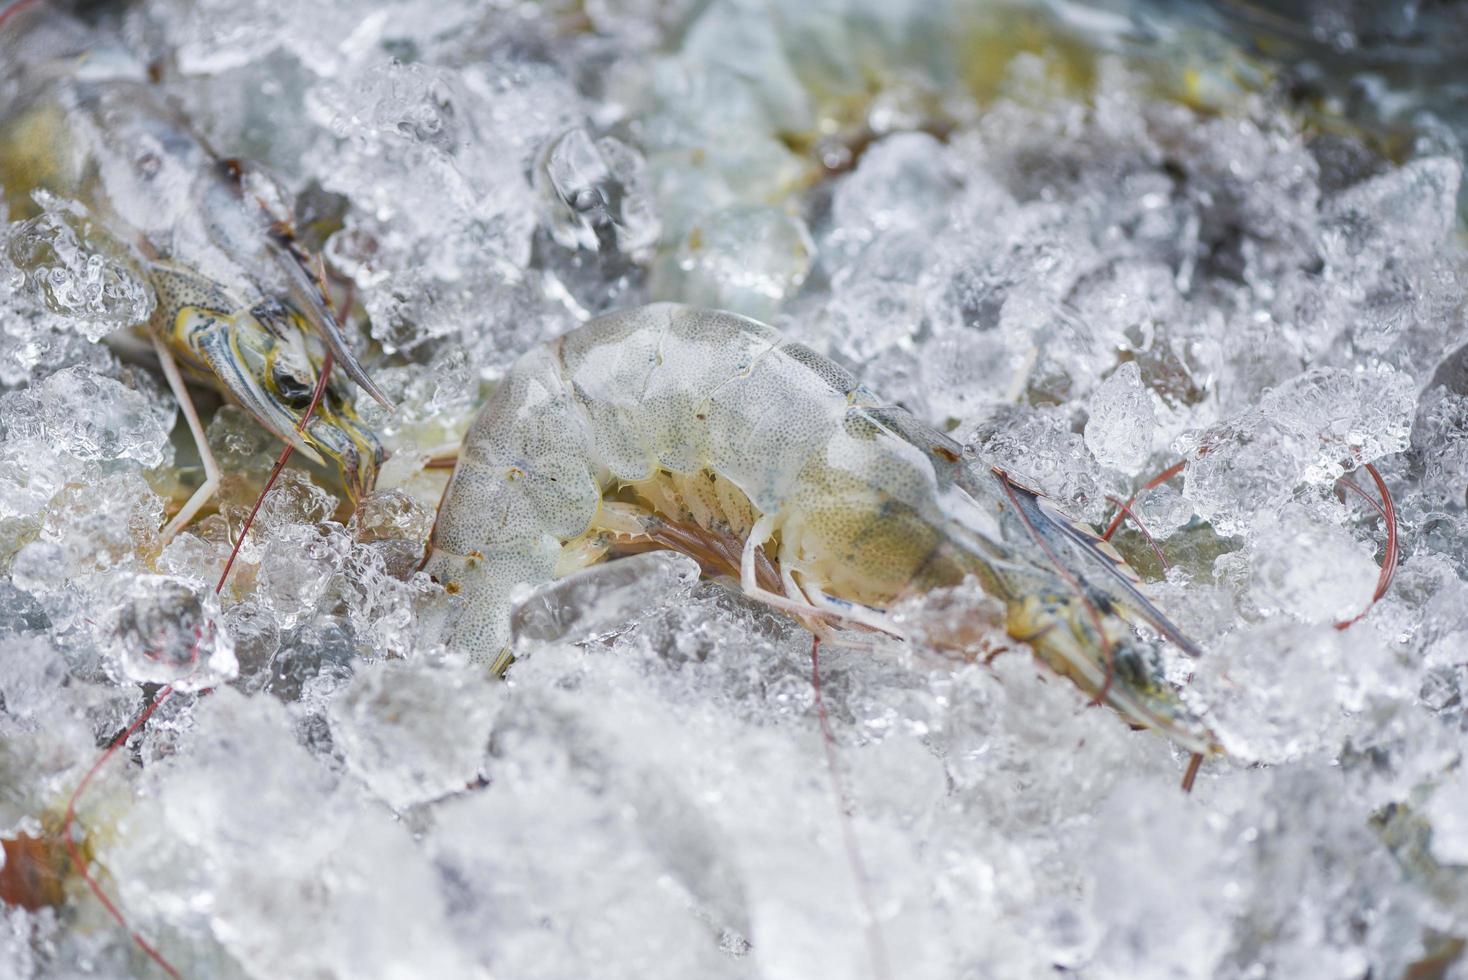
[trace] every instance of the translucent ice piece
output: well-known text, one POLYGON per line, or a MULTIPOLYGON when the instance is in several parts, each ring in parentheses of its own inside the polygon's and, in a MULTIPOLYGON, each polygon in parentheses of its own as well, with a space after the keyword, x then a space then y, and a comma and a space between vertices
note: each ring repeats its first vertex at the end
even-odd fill
POLYGON ((134 682, 168 684, 181 691, 197 691, 235 677, 237 667, 232 639, 220 624, 220 606, 210 586, 165 575, 143 574, 119 577, 110 585, 109 607, 94 627, 99 641, 122 675, 134 682))
POLYGON ((487 749, 490 732, 505 690, 483 670, 431 666, 422 661, 386 661, 359 670, 346 690, 333 702, 330 713, 334 743, 340 748, 351 770, 396 811, 466 789, 477 777, 487 749))
POLYGON ((668 551, 654 551, 594 566, 535 589, 515 604, 510 621, 517 656, 542 643, 591 639, 617 631, 649 609, 687 595, 700 576, 699 564, 688 556, 668 551))
POLYGON ((802 220, 780 209, 761 205, 736 205, 707 214, 697 222, 677 250, 675 274, 677 295, 686 302, 737 312, 757 318, 769 319, 806 279, 815 248, 802 220))
POLYGON ((1266 415, 1308 444, 1314 441, 1317 451, 1308 459, 1302 476, 1307 482, 1325 484, 1337 479, 1348 465, 1357 462, 1365 463, 1407 448, 1416 400, 1415 386, 1409 375, 1395 371, 1362 372, 1336 368, 1314 368, 1271 390, 1262 397, 1259 405, 1266 415))
POLYGON ((1143 493, 1132 506, 1132 510, 1141 520, 1150 534, 1157 540, 1164 540, 1191 520, 1194 512, 1191 503, 1170 485, 1164 484, 1143 493))
POLYGON ((332 577, 340 570, 350 548, 350 541, 340 525, 286 524, 277 531, 260 553, 256 595, 270 605, 277 620, 285 627, 293 626, 309 615, 323 596, 332 577))
POLYGON ((172 401, 154 401, 144 393, 82 367, 66 367, 28 389, 0 397, 0 419, 9 435, 23 438, 37 436, 50 440, 56 447, 81 460, 131 459, 150 469, 170 459, 173 451, 167 439, 175 413, 172 401))
POLYGON ((877 236, 901 227, 936 229, 947 219, 946 205, 957 189, 957 182, 940 141, 925 133, 895 133, 870 146, 862 156, 856 170, 838 185, 833 195, 829 225, 822 237, 823 261, 838 269, 877 236))
POLYGON ((1100 520, 1105 512, 1107 490, 1081 435, 1072 432, 1065 411, 1052 407, 1036 408, 1016 407, 996 412, 977 427, 968 440, 988 463, 1000 466, 1027 485, 1055 499, 1069 513, 1084 520, 1100 520))
POLYGON ((1369 607, 1379 572, 1369 548, 1356 541, 1348 532, 1297 505, 1288 505, 1280 510, 1264 512, 1254 524, 1250 556, 1253 570, 1252 589, 1256 602, 1267 611, 1277 609, 1307 623, 1326 624, 1351 619, 1369 607))
POLYGON ((106 475, 91 483, 69 482, 48 503, 42 525, 42 538, 62 546, 68 574, 75 575, 137 561, 156 544, 158 531, 163 522, 163 501, 138 473, 125 471, 106 475))
POLYGON ((1416 398, 1410 377, 1398 371, 1360 373, 1334 368, 1314 368, 1264 393, 1258 409, 1250 409, 1179 443, 1181 449, 1196 453, 1184 473, 1184 492, 1201 514, 1223 534, 1242 534, 1261 510, 1286 500, 1299 482, 1329 486, 1349 468, 1407 448, 1416 398))
POLYGON ((1207 706, 1206 720, 1230 755, 1242 760, 1281 764, 1329 749, 1331 739, 1341 731, 1343 702, 1350 703, 1351 678, 1365 670, 1373 652, 1362 631, 1338 631, 1328 626, 1309 626, 1274 620, 1232 632, 1210 648, 1207 656, 1199 659, 1189 692, 1207 706))
POLYGON ((1436 788, 1426 808, 1426 813, 1432 825, 1431 842, 1432 853, 1437 860, 1447 865, 1468 866, 1468 815, 1468 775, 1462 767, 1458 767, 1436 788))
POLYGON ((615 250, 633 257, 642 256, 656 243, 661 230, 644 174, 646 164, 638 152, 610 136, 595 141, 584 127, 576 127, 555 138, 546 148, 534 172, 534 182, 539 192, 545 221, 555 241, 564 247, 605 251, 615 250))
POLYGON ((1328 228, 1324 241, 1327 254, 1339 261, 1366 266, 1376 265, 1399 251, 1411 254, 1439 245, 1455 224, 1455 202, 1462 177, 1462 164, 1449 156, 1425 157, 1353 185, 1328 202, 1324 209, 1328 228))
POLYGON ((74 323, 89 340, 96 341, 112 330, 146 322, 154 307, 154 294, 135 262, 118 243, 85 217, 79 206, 57 201, 55 206, 10 228, 5 254, 32 294, 52 311, 74 323))
POLYGON ((1152 396, 1142 385, 1140 371, 1135 362, 1125 362, 1101 384, 1090 398, 1090 415, 1084 430, 1085 443, 1100 463, 1133 474, 1145 464, 1150 455, 1152 438, 1156 424, 1152 396))
POLYGON ((14 718, 44 718, 44 710, 56 700, 58 692, 67 675, 66 660, 44 637, 7 638, 0 656, 0 710, 14 718))

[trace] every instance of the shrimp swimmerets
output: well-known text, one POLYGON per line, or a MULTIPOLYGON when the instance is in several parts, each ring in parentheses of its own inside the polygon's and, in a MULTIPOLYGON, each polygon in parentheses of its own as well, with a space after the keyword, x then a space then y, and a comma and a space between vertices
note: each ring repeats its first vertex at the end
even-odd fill
POLYGON ((164 531, 169 538, 206 503, 218 475, 174 361, 235 399, 264 427, 316 463, 329 457, 340 470, 348 493, 355 499, 372 488, 383 453, 374 433, 358 420, 349 388, 333 381, 312 420, 302 424, 319 375, 331 360, 365 390, 387 405, 357 360, 333 312, 314 263, 294 239, 281 187, 257 165, 220 157, 160 95, 136 64, 102 46, 81 25, 54 11, 40 8, 23 12, 29 22, 0 36, 0 80, 11 97, 0 115, 0 181, 11 220, 28 219, 40 210, 38 200, 60 199, 64 208, 78 208, 121 253, 130 254, 157 299, 149 325, 156 351, 198 443, 208 478, 164 531))
POLYGON ((511 595, 515 585, 543 583, 622 551, 673 548, 737 575, 745 593, 815 624, 859 626, 903 635, 887 611, 895 602, 975 577, 985 592, 1006 604, 1009 635, 1029 643, 1047 664, 1139 725, 1158 729, 1192 752, 1217 751, 1206 728, 1189 714, 1164 676, 1157 645, 1164 637, 1190 655, 1197 651, 1139 590, 1135 574, 1107 543, 998 470, 982 467, 957 443, 896 406, 883 404, 841 367, 765 325, 730 313, 659 304, 602 316, 519 359, 467 432, 429 544, 425 568, 463 603, 449 641, 505 671, 509 664, 511 595))

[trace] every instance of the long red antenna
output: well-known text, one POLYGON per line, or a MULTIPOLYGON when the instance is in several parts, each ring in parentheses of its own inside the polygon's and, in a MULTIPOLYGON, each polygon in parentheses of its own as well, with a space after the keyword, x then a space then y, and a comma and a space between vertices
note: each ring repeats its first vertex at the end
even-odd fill
MULTIPOLYGON (((251 511, 243 525, 216 586, 216 594, 222 592, 239 553, 260 509, 294 451, 292 444, 286 442, 266 483, 257 498, 251 511)), ((321 369, 308 407, 296 427, 297 433, 303 433, 322 397, 333 365, 333 354, 328 349, 324 356, 321 369)))
POLYGON ((69 798, 61 830, 64 845, 74 865, 91 891, 117 923, 127 932, 138 946, 171 977, 178 979, 181 975, 156 948, 137 932, 132 930, 122 913, 112 901, 92 874, 71 832, 76 816, 76 807, 89 784, 107 762, 142 726, 173 692, 171 686, 165 686, 123 733, 116 736, 87 772, 69 798))
MULTIPOLYGON (((1142 494, 1159 486, 1181 473, 1188 463, 1188 459, 1183 459, 1164 470, 1128 498, 1126 502, 1119 505, 1119 509, 1101 536, 1104 540, 1109 540, 1129 513, 1132 506, 1142 494)), ((1202 455, 1207 451, 1206 446, 1199 449, 1198 456, 1202 455)))
POLYGON ((1361 620, 1387 592, 1394 578, 1399 556, 1399 539, 1398 524, 1394 502, 1382 477, 1373 464, 1365 463, 1364 468, 1373 480, 1381 499, 1379 504, 1352 481, 1342 480, 1343 485, 1353 490, 1374 506, 1383 519, 1386 529, 1387 539, 1376 588, 1372 598, 1365 608, 1354 617, 1334 624, 1336 629, 1343 631, 1361 620))
POLYGON ((17 0, 0 12, 0 26, 4 26, 4 23, 27 8, 36 4, 39 0, 17 0))
MULTIPOLYGON (((123 733, 113 740, 84 776, 69 798, 62 826, 63 842, 73 863, 92 892, 116 922, 127 932, 138 946, 171 977, 180 978, 180 974, 156 948, 130 927, 125 917, 91 873, 70 833, 76 817, 76 808, 94 777, 116 752, 124 744, 141 728, 157 709, 173 692, 172 686, 165 686, 123 733)), ((247 534, 260 508, 293 452, 293 448, 288 442, 282 451, 268 480, 258 497, 231 552, 215 590, 216 595, 221 593, 247 534)), ((325 354, 311 399, 296 428, 302 434, 322 399, 333 365, 332 353, 328 350, 325 354)), ((6 14, 0 14, 1 24, 6 14)))

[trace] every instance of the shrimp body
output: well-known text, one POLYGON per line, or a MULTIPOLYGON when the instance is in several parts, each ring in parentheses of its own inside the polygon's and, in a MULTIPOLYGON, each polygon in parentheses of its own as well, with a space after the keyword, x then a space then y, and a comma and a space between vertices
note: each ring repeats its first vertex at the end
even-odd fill
POLYGON ((808 620, 902 632, 885 613, 892 603, 975 577, 986 592, 1007 604, 1010 634, 1031 643, 1044 660, 1142 725, 1159 728, 1190 749, 1207 749, 1208 737, 1189 718, 1133 637, 1132 622, 1148 621, 1167 636, 1177 633, 1133 586, 1092 579, 1071 553, 1084 544, 1116 578, 1124 563, 1003 474, 981 468, 955 442, 898 407, 882 403, 842 368, 766 325, 731 313, 659 303, 600 317, 520 358, 470 426, 430 542, 425 568, 463 603, 449 642, 504 670, 509 663, 511 593, 517 585, 542 583, 615 553, 667 546, 695 556, 709 570, 734 572, 747 594, 808 620))
POLYGON ((313 260, 294 241, 283 191, 263 169, 244 161, 221 158, 145 78, 143 70, 63 14, 41 6, 22 12, 0 37, 0 96, 11 96, 0 105, 0 186, 10 221, 34 217, 48 195, 128 258, 153 291, 156 302, 148 327, 155 340, 188 371, 232 397, 263 426, 318 464, 329 457, 342 472, 344 486, 354 498, 371 489, 383 454, 374 434, 358 419, 349 387, 331 384, 315 418, 300 425, 328 352, 354 382, 385 402, 360 366, 330 307, 313 260))

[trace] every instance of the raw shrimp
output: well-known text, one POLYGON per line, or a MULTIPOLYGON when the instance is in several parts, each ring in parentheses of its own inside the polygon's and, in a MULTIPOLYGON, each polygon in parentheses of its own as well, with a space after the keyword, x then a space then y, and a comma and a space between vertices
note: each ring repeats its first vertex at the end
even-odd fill
POLYGON ((430 539, 425 568, 463 603, 449 640, 503 672, 509 665, 511 593, 516 585, 542 583, 620 552, 665 547, 691 554, 709 570, 733 572, 747 594, 820 627, 852 626, 906 635, 888 612, 894 603, 973 579, 1006 606, 1008 634, 1031 645, 1043 661, 1136 724, 1157 729, 1191 752, 1217 751, 1207 728, 1190 715, 1163 674, 1162 637, 1191 656, 1197 650, 1140 591, 1135 574, 1107 542, 998 470, 984 467, 953 440, 858 385, 843 368, 765 325, 731 313, 659 304, 602 316, 520 358, 471 425, 430 539))
POLYGON ((184 526, 212 495, 219 476, 176 363, 224 391, 270 431, 314 462, 334 461, 353 499, 372 489, 383 452, 374 433, 358 419, 349 387, 333 380, 309 425, 301 425, 319 374, 328 369, 328 353, 352 380, 390 408, 356 358, 332 310, 315 262, 294 239, 282 190, 266 172, 247 162, 221 158, 157 92, 137 65, 107 48, 76 22, 42 6, 19 13, 0 38, 0 63, 10 100, 0 115, 0 181, 11 221, 34 216, 45 199, 97 226, 93 233, 131 257, 157 298, 149 325, 153 343, 203 457, 206 480, 164 530, 165 539, 184 526))

